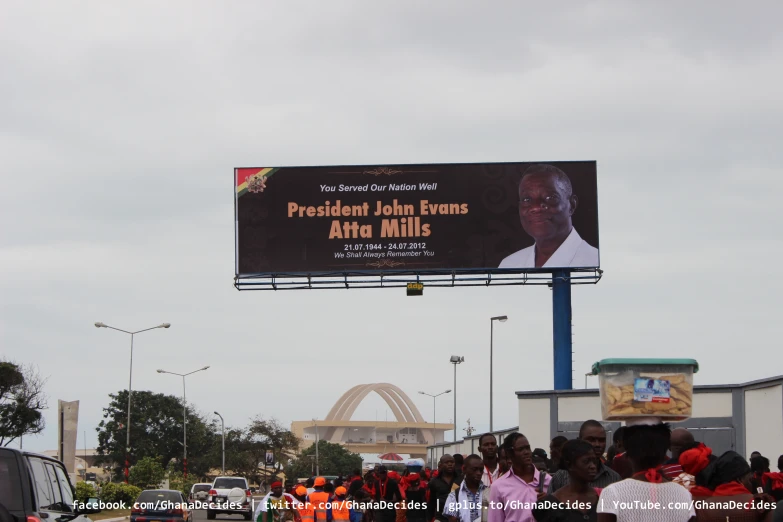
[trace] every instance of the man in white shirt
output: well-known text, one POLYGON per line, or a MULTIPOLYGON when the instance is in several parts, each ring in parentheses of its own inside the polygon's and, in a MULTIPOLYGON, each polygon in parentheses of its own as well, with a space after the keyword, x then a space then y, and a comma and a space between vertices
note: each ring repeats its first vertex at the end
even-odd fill
POLYGON ((481 481, 483 466, 482 459, 477 455, 470 455, 464 461, 463 467, 464 479, 458 489, 453 489, 447 498, 443 514, 449 522, 482 522, 482 513, 488 510, 488 499, 484 500, 484 494, 487 488, 481 481))
POLYGON ((479 438, 479 450, 481 454, 483 463, 483 471, 481 480, 488 489, 498 477, 500 469, 498 465, 498 449, 496 437, 491 433, 486 433, 479 438))
POLYGON ((551 165, 539 164, 528 167, 519 184, 519 214, 522 227, 535 240, 535 244, 507 256, 500 264, 498 268, 595 267, 599 266, 599 251, 582 239, 572 225, 572 216, 577 207, 578 199, 573 193, 571 181, 563 171, 551 165))

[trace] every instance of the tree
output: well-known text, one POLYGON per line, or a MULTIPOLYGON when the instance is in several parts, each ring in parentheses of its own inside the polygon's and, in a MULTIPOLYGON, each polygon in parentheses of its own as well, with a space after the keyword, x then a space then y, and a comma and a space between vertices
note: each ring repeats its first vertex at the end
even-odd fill
POLYGON ((128 483, 143 489, 155 489, 159 488, 165 476, 165 471, 163 467, 157 459, 149 457, 144 457, 137 462, 130 470, 128 483))
POLYGON ((186 480, 183 473, 174 469, 173 463, 166 469, 167 476, 169 483, 169 489, 180 491, 185 495, 189 495, 191 489, 194 484, 201 481, 191 475, 190 474, 186 480))
MULTIPOLYGON (((132 395, 130 437, 131 447, 130 460, 131 466, 145 457, 159 458, 162 465, 167 466, 172 460, 176 460, 176 469, 182 470, 183 444, 183 408, 181 399, 174 396, 146 391, 134 391, 132 395)), ((108 407, 104 409, 104 417, 96 430, 98 434, 98 446, 97 451, 101 462, 114 464, 114 475, 121 478, 125 457, 126 430, 128 397, 127 389, 114 394, 110 394, 111 400, 108 407)), ((214 426, 206 423, 203 417, 188 406, 188 470, 191 475, 202 476, 211 468, 215 467, 214 454, 214 446, 220 442, 214 430, 214 426)))
MULTIPOLYGON (((254 481, 259 482, 264 466, 267 451, 274 453, 276 463, 286 464, 297 449, 300 441, 290 430, 286 429, 275 419, 266 420, 257 416, 244 430, 229 430, 226 434, 226 444, 227 468, 254 481)), ((272 474, 272 469, 266 470, 272 474)))
MULTIPOLYGON (((321 475, 349 475, 353 470, 362 468, 363 461, 360 455, 349 451, 342 445, 320 440, 318 444, 318 464, 321 475)), ((311 472, 315 455, 315 443, 301 452, 299 456, 286 467, 285 474, 292 479, 311 476, 311 472)))
POLYGON ((46 379, 41 378, 36 367, 30 365, 24 366, 8 361, 0 361, 0 446, 6 446, 16 439, 25 435, 41 433, 45 427, 45 422, 41 411, 47 408, 48 399, 44 392, 44 386, 46 379))

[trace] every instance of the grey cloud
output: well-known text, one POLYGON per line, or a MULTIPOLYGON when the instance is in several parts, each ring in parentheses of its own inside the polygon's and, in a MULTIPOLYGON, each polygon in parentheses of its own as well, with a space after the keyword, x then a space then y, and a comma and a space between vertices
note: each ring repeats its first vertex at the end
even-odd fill
MULTIPOLYGON (((481 4, 434 2, 283 4, 187 2, 118 4, 17 2, 6 5, 0 27, 0 220, 0 344, 4 355, 40 364, 53 399, 83 400, 81 421, 90 442, 109 394, 127 386, 128 339, 91 326, 97 320, 132 329, 170 320, 172 329, 139 336, 133 388, 179 394, 179 384, 154 373, 159 366, 176 371, 205 361, 213 367, 189 386, 189 400, 205 413, 221 407, 228 423, 237 426, 258 412, 287 421, 323 416, 345 390, 361 382, 390 381, 402 386, 429 419, 431 403, 415 393, 452 387, 448 354, 467 356, 459 371, 459 423, 469 417, 480 431, 488 425, 488 316, 505 313, 512 319, 495 332, 495 425, 509 426, 518 421, 514 390, 551 388, 551 294, 545 287, 428 290, 418 301, 393 290, 237 294, 233 287, 232 169, 237 166, 321 164, 597 159, 604 280, 596 286, 574 288, 575 386, 583 386, 583 373, 601 357, 689 355, 703 362, 697 383, 733 382, 769 376, 765 366, 727 364, 717 354, 740 348, 745 361, 764 360, 781 331, 774 316, 782 285, 767 264, 783 255, 776 218, 783 108, 779 97, 781 40, 778 3, 635 4, 624 2, 589 2, 552 8, 535 4, 481 4), (224 407, 215 392, 228 381, 236 385, 242 408, 224 407)), ((41 449, 55 447, 57 434, 51 430, 29 443, 41 449)), ((371 398, 356 414, 371 418, 385 406, 371 398)), ((452 416, 450 399, 437 403, 440 422, 452 416)))

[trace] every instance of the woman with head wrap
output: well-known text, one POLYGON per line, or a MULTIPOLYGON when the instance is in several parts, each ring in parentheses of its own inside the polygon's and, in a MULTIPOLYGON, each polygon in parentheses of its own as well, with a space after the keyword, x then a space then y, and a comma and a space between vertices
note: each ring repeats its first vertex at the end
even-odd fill
POLYGON ((693 447, 682 451, 679 458, 679 462, 683 469, 684 474, 687 474, 690 479, 687 484, 683 483, 690 491, 693 496, 712 496, 712 492, 706 486, 706 481, 704 474, 710 463, 717 459, 712 454, 712 450, 702 443, 698 443, 693 447))
POLYGON ((753 474, 749 464, 742 456, 733 451, 728 451, 713 461, 697 474, 697 486, 691 490, 693 497, 710 497, 714 499, 715 505, 711 506, 709 500, 703 500, 697 513, 700 521, 745 519, 754 520, 762 520, 770 514, 769 510, 774 502, 772 498, 765 494, 754 495, 751 491, 751 479, 753 474), (739 507, 732 509, 726 509, 726 502, 736 503, 739 507))
POLYGON ((419 474, 413 473, 408 477, 406 485, 406 493, 405 491, 407 505, 406 518, 408 522, 425 522, 427 517, 427 488, 422 486, 421 475, 425 473, 423 471, 419 474))
POLYGON ((694 487, 698 493, 700 486, 697 486, 696 476, 703 471, 714 458, 711 449, 703 444, 694 442, 690 447, 686 448, 680 452, 678 463, 683 470, 681 474, 672 480, 686 488, 694 494, 694 487))

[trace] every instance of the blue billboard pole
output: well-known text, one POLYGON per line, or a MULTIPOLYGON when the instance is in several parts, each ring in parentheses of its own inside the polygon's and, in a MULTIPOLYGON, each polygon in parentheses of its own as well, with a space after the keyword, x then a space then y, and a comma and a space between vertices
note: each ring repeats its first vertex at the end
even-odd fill
POLYGON ((572 390, 572 356, 571 293, 570 270, 553 270, 552 286, 553 308, 554 371, 554 390, 572 390))

